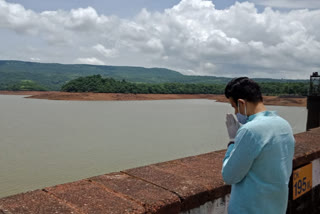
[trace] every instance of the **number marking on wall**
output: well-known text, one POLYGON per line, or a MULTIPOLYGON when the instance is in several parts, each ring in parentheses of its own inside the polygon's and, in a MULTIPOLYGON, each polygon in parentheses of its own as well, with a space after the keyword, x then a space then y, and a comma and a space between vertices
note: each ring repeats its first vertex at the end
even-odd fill
POLYGON ((293 171, 293 183, 292 181, 293 187, 293 200, 294 200, 298 198, 304 194, 312 189, 312 163, 309 164, 293 171))

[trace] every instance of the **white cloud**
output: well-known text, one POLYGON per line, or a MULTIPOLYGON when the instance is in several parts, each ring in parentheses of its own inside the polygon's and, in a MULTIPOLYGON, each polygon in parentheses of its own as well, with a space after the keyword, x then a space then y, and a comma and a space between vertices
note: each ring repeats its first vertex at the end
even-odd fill
POLYGON ((31 57, 30 60, 33 61, 40 62, 42 60, 39 58, 35 57, 31 57))
POLYGON ((319 9, 320 7, 320 1, 318 0, 250 0, 256 4, 260 5, 273 7, 280 8, 299 9, 309 8, 310 9, 319 9))
POLYGON ((94 46, 93 45, 93 49, 97 51, 105 57, 107 58, 111 58, 116 56, 117 52, 114 48, 110 49, 105 48, 103 45, 99 44, 98 44, 94 46))
POLYGON ((75 63, 84 64, 100 65, 104 65, 106 64, 102 61, 96 58, 92 57, 90 58, 80 58, 76 59, 75 63))
MULTIPOLYGON (((0 28, 15 32, 25 39, 31 37, 41 41, 35 49, 41 51, 41 60, 65 63, 109 64, 118 65, 136 65, 150 67, 165 67, 177 70, 186 74, 228 76, 242 76, 284 78, 307 78, 311 72, 319 71, 320 65, 320 10, 300 10, 280 11, 267 7, 264 11, 259 13, 253 3, 246 2, 236 3, 229 8, 222 10, 217 10, 211 1, 203 0, 183 0, 172 8, 168 8, 163 12, 150 12, 144 9, 132 19, 121 19, 117 17, 98 14, 93 7, 75 9, 68 11, 46 11, 39 13, 29 10, 18 4, 13 4, 0 0, 0 28)), ((24 47, 19 47, 19 59, 23 58, 21 54, 25 55, 26 61, 36 53, 29 51, 30 45, 24 47)), ((14 58, 15 54, 11 51, 5 55, 14 58)), ((0 46, 0 54, 5 51, 0 46)), ((290 0, 296 4, 298 0, 290 0)))

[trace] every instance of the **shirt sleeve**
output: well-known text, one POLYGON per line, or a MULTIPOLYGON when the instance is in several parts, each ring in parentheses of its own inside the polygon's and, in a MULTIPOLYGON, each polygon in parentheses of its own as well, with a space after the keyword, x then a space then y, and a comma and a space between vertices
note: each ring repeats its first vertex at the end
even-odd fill
POLYGON ((228 147, 225 157, 223 161, 222 172, 223 180, 228 184, 234 184, 240 182, 247 174, 251 167, 254 160, 258 156, 259 147, 256 140, 255 141, 253 134, 249 130, 245 128, 239 129, 235 139, 235 144, 228 147))

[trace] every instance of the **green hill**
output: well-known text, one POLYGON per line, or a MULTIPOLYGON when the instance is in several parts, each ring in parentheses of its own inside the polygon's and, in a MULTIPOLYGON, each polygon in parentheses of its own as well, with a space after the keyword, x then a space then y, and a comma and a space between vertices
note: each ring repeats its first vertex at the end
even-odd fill
MULTIPOLYGON (((224 84, 228 82, 230 78, 210 76, 187 76, 175 71, 163 68, 150 68, 126 66, 108 66, 96 65, 74 64, 42 63, 41 63, 7 60, 0 60, 0 90, 10 89, 10 86, 21 83, 21 82, 26 80, 34 82, 39 88, 40 86, 49 90, 60 90, 61 86, 65 84, 69 81, 78 78, 93 75, 99 75, 117 80, 125 80, 129 82, 144 83, 165 83, 169 82, 174 83, 197 83, 220 84, 224 84)), ((264 82, 292 82, 295 80, 256 79, 257 81, 264 82)), ((296 81, 301 82, 301 79, 296 81)))

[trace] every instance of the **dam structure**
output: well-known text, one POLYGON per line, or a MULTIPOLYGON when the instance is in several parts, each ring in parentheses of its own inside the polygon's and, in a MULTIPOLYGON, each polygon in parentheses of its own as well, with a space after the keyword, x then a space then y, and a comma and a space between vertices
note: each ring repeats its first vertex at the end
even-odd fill
MULTIPOLYGON (((64 184, 44 188, 7 197, 0 199, 0 214, 47 214, 56 213, 65 214, 69 213, 78 214, 92 213, 97 214, 103 213, 122 214, 126 213, 143 214, 147 213, 170 214, 194 214, 199 213, 226 214, 231 187, 223 182, 221 171, 225 150, 221 150, 190 157, 158 163, 106 174, 64 184)), ((289 197, 287 214, 320 213, 320 127, 294 135, 296 141, 292 176, 289 186, 289 197)))

